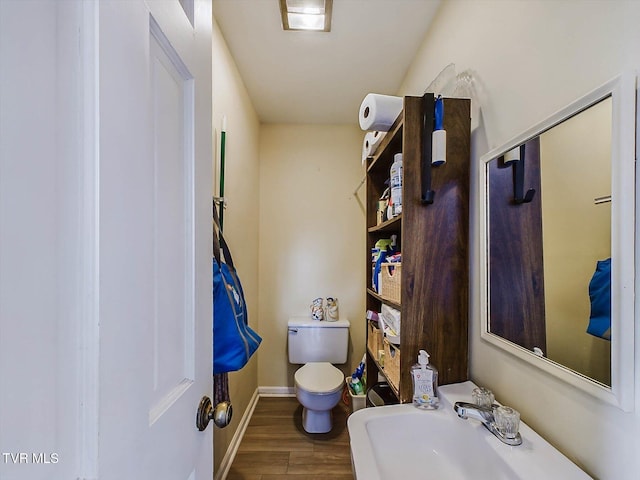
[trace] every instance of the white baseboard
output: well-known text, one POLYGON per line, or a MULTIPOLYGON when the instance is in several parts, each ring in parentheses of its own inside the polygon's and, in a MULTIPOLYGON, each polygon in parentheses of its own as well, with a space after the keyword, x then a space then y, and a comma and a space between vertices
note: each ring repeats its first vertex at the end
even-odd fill
POLYGON ((214 480, 225 480, 227 476, 248 425, 257 404, 259 397, 259 389, 256 389, 248 405, 225 454, 218 471, 214 476, 214 480))
POLYGON ((266 386, 262 386, 258 388, 259 395, 263 397, 295 397, 295 387, 266 386))
POLYGON ((295 397, 295 387, 283 387, 275 386, 273 387, 258 387, 255 391, 232 439, 221 463, 218 472, 214 475, 214 480, 225 480, 227 476, 250 420, 260 397, 295 397))

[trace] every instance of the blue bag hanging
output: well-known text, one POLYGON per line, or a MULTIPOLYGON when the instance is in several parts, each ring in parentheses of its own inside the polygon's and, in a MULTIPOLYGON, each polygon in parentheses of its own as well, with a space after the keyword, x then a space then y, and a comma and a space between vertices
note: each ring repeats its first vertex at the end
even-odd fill
POLYGON ((591 309, 590 318, 587 329, 587 333, 611 341, 611 258, 608 259, 597 262, 596 269, 589 284, 589 294, 591 305, 591 309))
POLYGON ((214 228, 213 245, 213 373, 217 374, 239 370, 245 365, 261 343, 261 337, 248 326, 247 309, 241 284, 236 272, 229 249, 223 237, 215 205, 213 209, 214 228), (223 262, 221 253, 225 257, 223 262))

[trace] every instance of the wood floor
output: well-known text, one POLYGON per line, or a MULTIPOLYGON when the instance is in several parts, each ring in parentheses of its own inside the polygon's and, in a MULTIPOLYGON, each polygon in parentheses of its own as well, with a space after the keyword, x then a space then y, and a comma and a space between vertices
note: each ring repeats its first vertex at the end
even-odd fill
POLYGON ((304 431, 301 423, 302 408, 295 397, 286 398, 261 397, 258 402, 226 479, 229 480, 353 480, 350 455, 349 438, 346 421, 351 409, 341 402, 333 410, 333 430, 326 434, 309 434, 304 431))

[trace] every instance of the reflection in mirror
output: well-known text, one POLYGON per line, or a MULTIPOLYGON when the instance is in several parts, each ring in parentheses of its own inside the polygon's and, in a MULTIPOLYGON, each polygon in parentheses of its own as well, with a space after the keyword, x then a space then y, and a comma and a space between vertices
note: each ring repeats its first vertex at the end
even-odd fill
MULTIPOLYGON (((610 328, 594 335, 588 332, 591 310, 589 287, 599 261, 611 258, 611 143, 612 101, 608 97, 488 163, 489 200, 490 332, 606 385, 611 386, 610 328)), ((610 304, 607 318, 595 318, 610 323, 610 304)), ((594 316, 600 312, 596 307, 594 316)))
POLYGON ((636 76, 626 73, 606 83, 510 141, 484 155, 480 175, 480 224, 481 228, 480 275, 481 339, 562 381, 626 411, 634 409, 636 257, 635 239, 636 217, 635 192, 636 76))

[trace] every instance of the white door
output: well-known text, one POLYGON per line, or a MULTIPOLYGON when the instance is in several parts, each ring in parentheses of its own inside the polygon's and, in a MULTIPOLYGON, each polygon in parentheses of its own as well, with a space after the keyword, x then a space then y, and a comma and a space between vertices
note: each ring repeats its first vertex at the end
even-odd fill
POLYGON ((7 480, 66 478, 100 479, 205 480, 212 479, 212 424, 203 433, 196 428, 196 411, 202 396, 212 396, 211 218, 212 152, 211 99, 211 0, 0 1, 2 99, 0 191, 0 475, 7 480))

